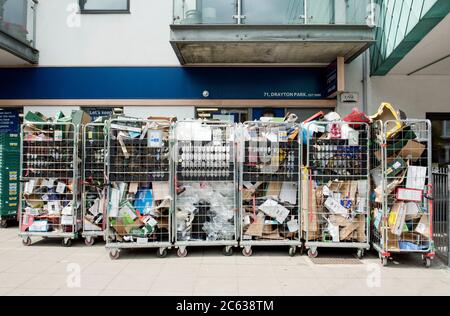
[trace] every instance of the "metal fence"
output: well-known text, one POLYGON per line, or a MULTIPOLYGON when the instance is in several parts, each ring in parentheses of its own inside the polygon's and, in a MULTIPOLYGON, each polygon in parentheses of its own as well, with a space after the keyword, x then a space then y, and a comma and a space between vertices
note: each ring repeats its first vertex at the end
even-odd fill
POLYGON ((435 245, 437 258, 438 257, 450 266, 450 261, 449 250, 450 246, 449 239, 450 225, 449 218, 450 196, 450 186, 449 182, 450 166, 445 167, 441 167, 433 169, 433 177, 434 199, 433 207, 434 211, 433 222, 434 232, 433 237, 435 245))

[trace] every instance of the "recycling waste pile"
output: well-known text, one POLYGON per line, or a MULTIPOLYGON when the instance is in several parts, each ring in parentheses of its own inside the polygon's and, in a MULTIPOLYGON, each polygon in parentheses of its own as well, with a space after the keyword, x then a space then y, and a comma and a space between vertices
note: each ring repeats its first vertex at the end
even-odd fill
POLYGON ((82 111, 74 111, 66 118, 61 112, 51 119, 39 113, 27 112, 20 134, 1 134, 0 162, 8 168, 2 168, 2 201, 5 194, 5 179, 9 179, 10 203, 14 203, 15 188, 18 184, 13 162, 16 139, 21 138, 19 220, 20 235, 25 245, 31 245, 33 237, 52 237, 62 239, 63 245, 70 246, 72 240, 83 236, 87 245, 92 245, 95 239, 104 239, 111 259, 118 259, 124 249, 155 248, 158 257, 165 257, 171 248, 176 248, 180 257, 186 256, 188 247, 223 246, 223 255, 232 255, 234 247, 241 247, 243 255, 251 256, 256 246, 287 247, 291 256, 306 250, 311 258, 317 257, 321 248, 351 248, 360 259, 371 246, 378 252, 383 266, 394 254, 411 253, 421 255, 426 267, 430 266, 434 255, 432 219, 431 126, 430 121, 411 119, 385 102, 374 115, 368 116, 357 109, 345 116, 332 112, 327 114, 320 112, 300 123, 296 115, 288 114, 283 118, 269 118, 238 124, 214 120, 188 120, 176 122, 173 118, 156 117, 145 119, 114 115, 91 123, 90 117, 82 111))
POLYGON ((299 166, 301 153, 300 148, 300 126, 295 123, 296 117, 291 115, 287 120, 279 122, 268 121, 264 122, 247 122, 243 125, 240 136, 241 142, 240 146, 241 178, 240 188, 241 194, 240 204, 241 216, 241 246, 246 257, 252 255, 252 246, 289 246, 289 253, 292 257, 301 243, 300 228, 299 224, 300 218, 300 199, 299 166))
POLYGON ((173 181, 170 151, 170 139, 172 131, 172 122, 168 120, 146 120, 130 118, 118 118, 108 121, 106 132, 108 136, 106 173, 108 185, 107 226, 106 236, 107 242, 106 246, 110 251, 110 258, 115 259, 119 258, 121 249, 132 248, 157 248, 157 255, 164 258, 172 245, 172 195, 173 181))
POLYGON ((22 126, 21 153, 21 183, 20 224, 20 234, 25 245, 31 245, 33 237, 61 238, 64 246, 70 246, 73 239, 78 238, 82 228, 82 218, 80 189, 81 177, 80 169, 81 165, 81 126, 90 122, 90 117, 82 111, 74 111, 70 117, 65 117, 60 111, 55 118, 48 118, 39 113, 27 113, 22 126))
POLYGON ((322 113, 305 122, 303 126, 306 130, 305 144, 307 148, 306 167, 302 173, 303 213, 302 229, 305 234, 305 244, 309 257, 317 257, 319 247, 350 248, 356 248, 359 259, 363 257, 364 251, 370 249, 369 230, 369 140, 369 119, 362 113, 355 111, 343 119, 338 114, 333 112, 326 115, 322 113))
POLYGON ((372 204, 372 211, 373 247, 378 251, 383 265, 388 265, 388 259, 392 253, 417 253, 421 255, 425 265, 429 267, 434 256, 432 222, 433 215, 432 209, 431 124, 429 120, 416 120, 406 119, 396 112, 390 104, 382 104, 378 112, 373 116, 372 167, 371 174, 373 191, 372 204))
POLYGON ((226 122, 200 121, 181 121, 176 123, 175 132, 175 175, 176 181, 175 204, 175 245, 178 249, 178 255, 182 257, 187 256, 187 246, 224 246, 223 253, 231 256, 234 247, 238 246, 237 180, 235 146, 235 125, 226 122))

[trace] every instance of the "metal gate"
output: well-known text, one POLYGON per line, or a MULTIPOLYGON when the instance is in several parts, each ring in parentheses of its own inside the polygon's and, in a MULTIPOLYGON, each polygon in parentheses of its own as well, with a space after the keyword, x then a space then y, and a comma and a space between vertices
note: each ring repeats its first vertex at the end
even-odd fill
POLYGON ((450 230, 449 214, 450 200, 450 184, 448 180, 450 173, 450 166, 446 167, 440 167, 433 170, 433 184, 434 194, 433 207, 434 211, 433 218, 433 237, 436 250, 436 256, 450 266, 449 250, 450 246, 449 234, 450 230))
POLYGON ((118 118, 108 122, 106 131, 108 136, 107 145, 107 173, 108 191, 109 201, 107 209, 106 248, 110 250, 110 259, 119 259, 121 249, 146 248, 158 248, 157 255, 164 258, 167 254, 167 249, 171 249, 172 235, 171 225, 172 219, 172 168, 170 150, 170 144, 172 129, 172 123, 164 120, 147 120, 131 118, 118 118))
POLYGON ((235 125, 227 122, 207 121, 195 121, 183 121, 177 122, 175 130, 176 142, 174 153, 176 186, 176 192, 174 197, 175 207, 174 231, 175 245, 178 249, 178 256, 183 257, 187 255, 187 246, 224 246, 223 255, 231 255, 234 247, 238 247, 237 177, 236 166, 235 125))

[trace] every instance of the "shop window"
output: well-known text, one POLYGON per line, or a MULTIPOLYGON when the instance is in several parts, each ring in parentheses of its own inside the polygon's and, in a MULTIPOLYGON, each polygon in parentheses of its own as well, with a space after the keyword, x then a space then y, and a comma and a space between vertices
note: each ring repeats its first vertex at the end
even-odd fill
POLYGON ((130 13, 130 0, 79 0, 79 2, 81 13, 97 13, 101 14, 116 13, 130 13))
POLYGON ((446 120, 444 121, 443 122, 443 133, 442 137, 445 138, 450 138, 450 120, 446 120))

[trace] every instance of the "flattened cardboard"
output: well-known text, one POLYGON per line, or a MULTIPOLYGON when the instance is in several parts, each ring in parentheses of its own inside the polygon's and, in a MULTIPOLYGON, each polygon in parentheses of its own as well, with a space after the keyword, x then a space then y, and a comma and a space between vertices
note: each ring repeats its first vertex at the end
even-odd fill
POLYGON ((415 162, 419 159, 420 159, 424 152, 426 148, 426 146, 425 145, 413 140, 409 140, 405 146, 403 147, 399 153, 399 156, 406 160, 411 160, 409 161, 415 162))

